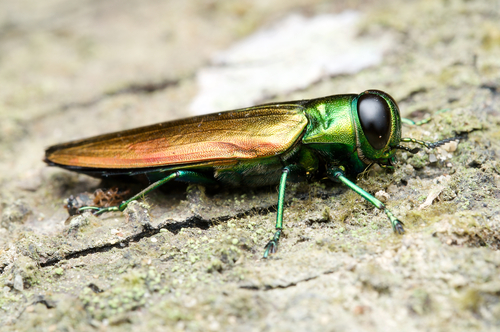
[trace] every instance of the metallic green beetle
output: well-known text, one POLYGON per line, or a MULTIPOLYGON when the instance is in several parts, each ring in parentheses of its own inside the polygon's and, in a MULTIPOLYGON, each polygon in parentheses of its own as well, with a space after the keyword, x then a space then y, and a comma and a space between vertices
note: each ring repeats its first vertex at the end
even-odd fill
POLYGON ((81 207, 79 211, 91 210, 97 214, 112 211, 123 211, 131 201, 136 200, 158 187, 172 180, 206 184, 219 183, 224 185, 252 187, 279 184, 276 229, 274 237, 265 247, 264 257, 276 252, 283 227, 283 207, 287 180, 299 181, 319 172, 346 185, 387 215, 394 231, 399 234, 404 233, 403 224, 386 208, 383 203, 348 179, 353 178, 374 163, 390 168, 395 160, 396 149, 402 149, 415 153, 418 149, 411 149, 398 145, 402 142, 412 142, 433 148, 451 139, 430 143, 401 137, 401 119, 397 104, 389 94, 376 90, 369 90, 357 95, 353 94, 337 95, 314 99, 268 104, 253 107, 178 120, 56 145, 47 149, 45 161, 51 165, 94 176, 131 175, 145 174, 156 181, 138 194, 118 206, 108 207, 81 207))

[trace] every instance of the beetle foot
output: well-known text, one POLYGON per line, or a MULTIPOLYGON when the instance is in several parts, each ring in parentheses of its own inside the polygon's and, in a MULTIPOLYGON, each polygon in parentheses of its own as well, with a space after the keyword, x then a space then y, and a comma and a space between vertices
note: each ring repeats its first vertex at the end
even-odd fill
POLYGON ((67 203, 64 207, 68 212, 70 216, 74 216, 79 214, 82 212, 78 209, 80 209, 81 205, 79 201, 72 195, 67 199, 67 203))
POLYGON ((273 254, 277 252, 278 248, 278 242, 281 235, 282 230, 278 228, 274 235, 273 239, 268 242, 265 247, 265 251, 263 257, 264 258, 268 258, 269 254, 273 254))
POLYGON ((397 220, 396 221, 394 224, 394 232, 400 235, 404 234, 405 232, 403 227, 403 223, 401 221, 397 220))
POLYGON ((273 254, 277 252, 278 248, 278 243, 277 239, 273 239, 268 242, 265 247, 265 251, 263 257, 264 258, 268 258, 269 254, 273 254))
POLYGON ((386 208, 385 207, 384 211, 388 217, 391 223, 394 232, 400 235, 404 234, 404 232, 403 223, 394 216, 391 211, 386 208))

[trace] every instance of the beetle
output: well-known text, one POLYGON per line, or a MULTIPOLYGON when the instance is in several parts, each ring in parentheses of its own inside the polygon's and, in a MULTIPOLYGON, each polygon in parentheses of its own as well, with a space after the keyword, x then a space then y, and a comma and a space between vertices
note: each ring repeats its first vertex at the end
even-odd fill
POLYGON ((319 173, 337 182, 343 183, 386 214, 395 233, 404 234, 403 223, 380 201, 350 180, 374 164, 389 168, 394 167, 396 149, 400 149, 415 153, 420 149, 401 146, 400 143, 416 143, 432 149, 453 139, 447 139, 432 143, 401 137, 401 122, 416 123, 401 118, 397 102, 388 94, 378 90, 368 90, 358 94, 342 94, 313 99, 267 104, 235 110, 199 116, 122 131, 51 146, 46 151, 45 162, 49 165, 95 176, 134 175, 145 174, 158 180, 138 194, 116 206, 106 207, 84 206, 77 211, 91 210, 96 214, 112 211, 123 211, 131 201, 136 200, 158 187, 172 180, 194 183, 253 187, 279 184, 276 225, 274 237, 265 245, 264 258, 277 251, 279 239, 283 230, 283 213, 287 181, 301 181, 319 173))

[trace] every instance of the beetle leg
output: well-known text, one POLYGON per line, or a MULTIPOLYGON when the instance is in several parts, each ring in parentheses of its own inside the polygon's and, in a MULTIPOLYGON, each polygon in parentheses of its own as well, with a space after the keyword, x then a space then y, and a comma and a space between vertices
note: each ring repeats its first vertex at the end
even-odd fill
POLYGON ((384 211, 389 219, 391 223, 394 232, 398 234, 403 234, 404 232, 403 223, 395 217, 391 211, 379 200, 345 177, 344 171, 339 168, 333 168, 328 170, 329 175, 346 185, 357 193, 377 208, 384 211))
POLYGON ((401 118, 401 122, 405 124, 415 126, 419 126, 427 123, 431 121, 431 119, 430 117, 422 120, 416 122, 416 121, 406 118, 401 118))
POLYGON ((276 231, 272 240, 269 241, 265 247, 265 251, 263 257, 263 258, 267 258, 270 253, 273 254, 277 252, 278 246, 278 242, 282 232, 283 228, 283 213, 286 184, 287 177, 290 172, 290 168, 287 166, 282 170, 282 174, 280 180, 279 189, 279 193, 277 207, 277 213, 276 228, 275 226, 276 231))
POLYGON ((89 206, 82 207, 78 210, 82 212, 86 210, 91 210, 95 211, 94 214, 98 215, 106 212, 117 211, 123 211, 127 207, 130 202, 137 200, 143 197, 150 192, 154 190, 164 184, 172 180, 182 181, 186 182, 195 183, 214 183, 214 180, 210 179, 199 173, 191 171, 185 171, 181 170, 170 174, 164 178, 158 181, 153 183, 143 190, 129 199, 119 204, 121 205, 102 208, 89 206))
MULTIPOLYGON (((401 122, 408 125, 419 126, 427 123, 431 121, 432 118, 430 117, 424 119, 419 121, 415 121, 407 118, 401 118, 401 122)), ((442 109, 435 112, 434 115, 449 111, 448 107, 447 109, 442 109)))

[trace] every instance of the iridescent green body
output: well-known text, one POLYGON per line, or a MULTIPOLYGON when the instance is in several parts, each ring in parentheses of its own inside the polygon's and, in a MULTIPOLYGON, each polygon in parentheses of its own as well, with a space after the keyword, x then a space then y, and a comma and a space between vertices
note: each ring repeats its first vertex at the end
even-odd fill
POLYGON ((217 183, 224 185, 250 187, 279 184, 276 231, 275 237, 267 244, 264 256, 275 252, 282 229, 283 210, 286 185, 287 181, 300 181, 319 173, 350 187, 376 207, 385 211, 395 232, 403 233, 402 224, 381 202, 349 180, 373 164, 391 167, 397 149, 413 150, 399 146, 400 142, 412 142, 429 146, 426 142, 401 138, 401 120, 397 104, 388 94, 377 90, 368 90, 358 95, 354 94, 336 95, 315 99, 269 104, 164 123, 95 137, 53 146, 46 150, 46 160, 48 164, 83 173, 102 176, 146 174, 154 183, 130 199, 115 207, 82 207, 79 211, 92 210, 98 214, 110 211, 123 211, 130 202, 171 180, 208 184, 217 183))
POLYGON ((271 157, 242 160, 235 165, 216 167, 214 176, 217 180, 230 185, 259 186, 279 183, 282 171, 284 166, 294 165, 296 175, 307 175, 326 170, 326 167, 343 167, 347 175, 354 177, 365 170, 370 164, 377 163, 387 165, 395 153, 394 147, 399 144, 401 137, 401 122, 396 104, 393 104, 392 135, 385 150, 377 151, 371 147, 362 133, 361 127, 355 105, 358 95, 349 94, 347 95, 338 95, 299 102, 293 102, 298 106, 296 111, 302 113, 307 120, 307 125, 299 138, 295 142, 291 149, 282 154, 271 157))

